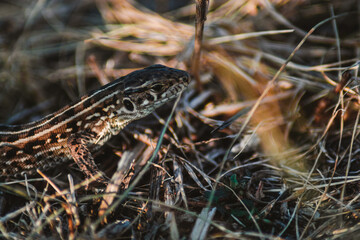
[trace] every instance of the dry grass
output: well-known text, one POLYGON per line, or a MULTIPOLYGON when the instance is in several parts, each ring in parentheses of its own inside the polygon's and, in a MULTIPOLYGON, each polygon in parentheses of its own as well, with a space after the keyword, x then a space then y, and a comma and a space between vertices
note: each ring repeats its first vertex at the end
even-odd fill
MULTIPOLYGON (((253 239, 339 239, 360 236, 359 213, 360 207, 359 180, 359 104, 358 81, 360 21, 360 4, 354 0, 325 2, 303 1, 211 1, 205 25, 199 76, 201 91, 193 82, 171 112, 173 103, 164 107, 151 116, 130 125, 96 155, 97 164, 113 181, 104 189, 87 182, 74 164, 23 179, 14 179, 0 184, 0 237, 11 239, 37 238, 72 239, 78 238, 121 239, 127 238, 170 239, 188 238, 195 239, 228 238, 253 239), (341 76, 346 69, 351 76, 341 76)), ((32 121, 58 109, 86 92, 138 68, 157 63, 192 71, 192 55, 194 47, 194 23, 195 5, 189 5, 160 15, 130 1, 101 0, 73 1, 28 1, 1 2, 0 7, 0 22, 1 26, 0 121, 9 125, 32 121)))

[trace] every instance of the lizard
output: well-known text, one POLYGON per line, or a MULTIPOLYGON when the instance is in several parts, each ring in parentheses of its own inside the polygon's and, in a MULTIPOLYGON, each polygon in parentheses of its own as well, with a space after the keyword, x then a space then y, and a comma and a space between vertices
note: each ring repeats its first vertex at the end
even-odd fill
MULTIPOLYGON (((72 160, 76 163, 87 178, 94 178, 99 171, 92 154, 107 142, 113 136, 118 134, 126 125, 135 120, 145 117, 164 104, 175 98, 185 90, 191 80, 189 74, 185 71, 156 64, 133 72, 125 76, 121 77, 82 97, 77 101, 37 121, 20 125, 0 125, 0 172, 2 177, 20 177, 26 175, 34 175, 37 170, 49 170, 72 160)), ((100 181, 105 180, 101 176, 100 181)))

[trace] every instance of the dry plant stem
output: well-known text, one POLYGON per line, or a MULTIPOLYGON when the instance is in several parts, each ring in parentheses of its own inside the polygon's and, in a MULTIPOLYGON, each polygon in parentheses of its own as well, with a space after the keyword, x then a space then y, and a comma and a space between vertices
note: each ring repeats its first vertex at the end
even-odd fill
POLYGON ((237 34, 233 35, 229 35, 218 37, 213 38, 206 41, 206 43, 210 45, 214 45, 224 43, 242 40, 250 38, 260 37, 261 36, 274 35, 286 33, 292 33, 295 31, 292 29, 286 29, 284 30, 280 30, 262 31, 254 32, 237 34))
MULTIPOLYGON (((104 195, 99 208, 98 215, 102 216, 107 208, 112 204, 120 187, 131 168, 131 166, 133 163, 135 159, 139 158, 139 155, 143 152, 145 144, 144 144, 140 142, 140 143, 135 146, 133 151, 125 151, 122 156, 119 162, 118 161, 118 166, 116 171, 113 175, 110 182, 105 191, 105 195, 104 195)), ((104 218, 104 223, 106 223, 106 218, 104 218)))
POLYGON ((348 83, 352 76, 350 72, 351 71, 345 71, 342 75, 342 77, 340 83, 336 85, 335 90, 334 88, 334 92, 338 94, 346 85, 348 83))
MULTIPOLYGON (((340 40, 338 31, 336 23, 336 20, 334 19, 333 18, 332 23, 333 26, 336 39, 337 56, 338 58, 340 68, 341 66, 341 54, 340 49, 341 51, 340 44, 340 40)), ((330 8, 332 18, 334 16, 335 16, 333 7, 330 3, 330 8)), ((340 75, 341 75, 339 71, 339 77, 340 79, 340 75)))
POLYGON ((73 215, 76 227, 79 227, 81 223, 80 220, 79 214, 76 207, 77 201, 75 193, 75 190, 74 181, 71 175, 69 173, 68 177, 70 189, 70 193, 67 194, 70 204, 71 209, 74 214, 73 215))
POLYGON ((192 58, 192 73, 195 78, 197 84, 197 88, 199 89, 203 88, 201 86, 199 71, 200 71, 200 60, 202 44, 203 34, 204 24, 206 20, 207 11, 209 3, 209 0, 197 0, 196 3, 196 8, 195 29, 195 33, 194 50, 192 58))
MULTIPOLYGON (((351 79, 351 74, 345 72, 341 77, 341 71, 338 71, 338 78, 341 78, 341 80, 339 84, 338 83, 339 88, 336 87, 334 90, 335 93, 340 93, 340 97, 341 109, 344 109, 341 113, 340 124, 340 135, 338 145, 337 155, 338 157, 341 148, 343 136, 344 121, 344 117, 346 110, 345 111, 344 104, 344 98, 342 90, 349 79, 351 79)), ((336 19, 333 19, 332 22, 333 27, 336 38, 336 42, 337 54, 339 65, 341 68, 341 55, 340 40, 337 25, 336 23, 336 19)), ((334 10, 332 5, 330 5, 331 16, 333 17, 335 14, 334 15, 334 10)))

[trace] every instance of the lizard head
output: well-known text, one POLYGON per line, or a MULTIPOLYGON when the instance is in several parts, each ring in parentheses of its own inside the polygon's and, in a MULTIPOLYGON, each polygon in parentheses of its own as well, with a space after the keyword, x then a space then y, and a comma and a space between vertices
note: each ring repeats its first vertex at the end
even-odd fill
POLYGON ((161 65, 152 65, 152 66, 139 70, 133 72, 118 80, 121 85, 122 91, 122 104, 117 113, 124 118, 128 116, 130 120, 141 118, 149 114, 165 103, 175 98, 181 94, 181 92, 185 90, 190 81, 190 75, 185 71, 168 67, 161 65))

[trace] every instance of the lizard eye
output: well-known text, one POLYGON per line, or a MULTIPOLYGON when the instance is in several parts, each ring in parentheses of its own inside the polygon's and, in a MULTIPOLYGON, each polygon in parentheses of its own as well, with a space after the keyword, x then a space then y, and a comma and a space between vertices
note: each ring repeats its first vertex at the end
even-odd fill
POLYGON ((155 84, 155 85, 151 87, 152 90, 156 92, 160 92, 163 88, 163 85, 159 84, 155 84))
POLYGON ((129 111, 133 111, 134 110, 134 106, 132 102, 129 100, 125 99, 123 102, 125 108, 129 111))

